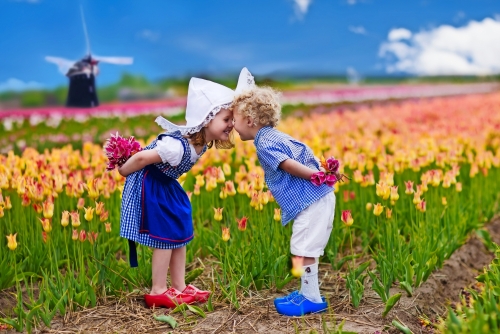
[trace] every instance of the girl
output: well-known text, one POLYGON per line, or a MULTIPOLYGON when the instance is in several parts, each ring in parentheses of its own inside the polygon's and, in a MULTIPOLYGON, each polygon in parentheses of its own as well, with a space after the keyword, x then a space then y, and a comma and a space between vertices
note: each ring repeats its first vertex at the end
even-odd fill
POLYGON ((214 144, 218 148, 233 148, 231 133, 233 126, 231 104, 235 91, 216 83, 192 77, 189 84, 186 111, 186 126, 178 126, 159 116, 156 121, 166 132, 161 134, 149 145, 140 152, 134 155, 118 170, 121 175, 127 177, 122 196, 120 236, 129 239, 131 267, 137 266, 135 242, 153 248, 152 267, 152 287, 150 293, 144 296, 147 307, 173 307, 182 303, 205 302, 208 298, 210 291, 202 291, 191 285, 186 286, 184 279, 185 274, 186 246, 193 237, 193 227, 190 202, 187 195, 176 179, 191 169, 194 164, 206 150, 214 144), (166 280, 169 267, 172 286, 167 289, 166 280))

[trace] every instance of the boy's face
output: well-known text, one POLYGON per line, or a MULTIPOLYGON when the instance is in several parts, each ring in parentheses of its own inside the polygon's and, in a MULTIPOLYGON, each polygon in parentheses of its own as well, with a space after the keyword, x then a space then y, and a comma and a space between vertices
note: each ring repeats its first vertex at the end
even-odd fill
POLYGON ((244 116, 243 114, 239 112, 239 106, 234 107, 234 128, 239 135, 242 141, 253 140, 254 136, 251 130, 252 130, 253 120, 249 117, 244 116))

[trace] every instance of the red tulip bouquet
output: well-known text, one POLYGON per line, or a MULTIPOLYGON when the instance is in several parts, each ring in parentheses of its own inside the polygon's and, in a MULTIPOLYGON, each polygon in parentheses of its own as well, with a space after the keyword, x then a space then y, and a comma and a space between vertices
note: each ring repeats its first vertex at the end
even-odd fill
POLYGON ((332 157, 326 159, 322 156, 320 160, 320 163, 323 170, 315 173, 311 177, 311 182, 318 186, 324 183, 331 187, 335 185, 338 181, 343 181, 344 178, 350 179, 345 175, 339 173, 340 162, 336 159, 332 157))
POLYGON ((120 136, 118 132, 110 137, 106 142, 104 146, 104 150, 105 154, 109 161, 106 168, 108 171, 112 170, 116 167, 120 167, 132 156, 136 153, 142 150, 140 145, 132 135, 127 139, 120 136))

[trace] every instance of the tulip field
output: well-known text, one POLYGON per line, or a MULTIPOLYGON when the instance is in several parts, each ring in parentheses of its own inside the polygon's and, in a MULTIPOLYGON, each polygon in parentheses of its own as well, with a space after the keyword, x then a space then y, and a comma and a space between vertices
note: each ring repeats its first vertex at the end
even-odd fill
MULTIPOLYGON (((483 226, 499 211, 500 177, 500 93, 494 93, 416 100, 359 108, 355 111, 327 111, 284 117, 278 128, 309 145, 318 157, 335 157, 341 162, 340 171, 351 179, 336 185, 336 210, 334 228, 322 261, 344 277, 351 307, 358 308, 368 290, 374 291, 385 305, 384 316, 390 317, 390 311, 402 295, 410 295, 464 243, 470 234, 483 226)), ((27 120, 10 124, 8 130, 0 126, 0 141, 23 142, 0 156, 0 289, 17 295, 17 303, 10 312, 2 311, 0 322, 20 331, 51 324, 53 318, 84 308, 95 307, 108 296, 123 296, 132 291, 146 292, 151 285, 151 249, 139 246, 139 268, 129 268, 127 242, 119 237, 120 199, 125 179, 115 171, 107 172, 102 146, 105 138, 118 131, 123 135, 134 135, 144 146, 160 131, 151 116, 89 117, 79 123, 74 120, 63 120, 48 130, 45 124, 30 124, 27 120), (47 144, 33 136, 40 130, 47 136, 62 136, 67 139, 64 145, 47 144), (73 137, 85 131, 91 135, 73 137)), ((280 291, 298 280, 293 276, 290 249, 291 224, 283 227, 280 221, 280 210, 267 188, 252 142, 242 142, 235 133, 236 147, 230 150, 208 150, 191 171, 179 180, 191 198, 196 238, 187 246, 188 281, 195 280, 204 270, 198 263, 214 263, 208 270, 213 285, 203 287, 216 291, 220 302, 227 302, 236 310, 241 307, 240 293, 265 290, 280 291)), ((470 334, 472 328, 482 328, 487 334, 497 326, 500 278, 497 259, 483 275, 485 291, 476 294, 478 303, 451 313, 436 330, 470 334), (491 316, 476 318, 482 312, 491 316)), ((206 313, 214 310, 211 299, 203 308, 206 313)))

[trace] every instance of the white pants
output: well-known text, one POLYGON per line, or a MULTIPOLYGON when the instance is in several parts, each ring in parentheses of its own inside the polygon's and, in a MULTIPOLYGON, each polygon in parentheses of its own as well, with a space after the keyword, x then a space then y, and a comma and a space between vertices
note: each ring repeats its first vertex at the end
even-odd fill
POLYGON ((332 231, 335 209, 335 195, 333 191, 312 204, 296 216, 292 226, 291 249, 291 254, 297 256, 312 257, 316 258, 324 254, 324 250, 327 244, 332 231))

